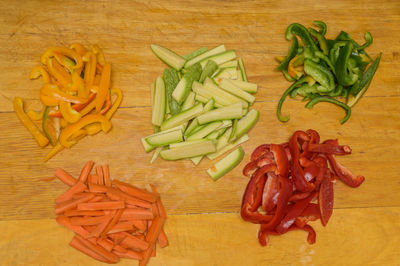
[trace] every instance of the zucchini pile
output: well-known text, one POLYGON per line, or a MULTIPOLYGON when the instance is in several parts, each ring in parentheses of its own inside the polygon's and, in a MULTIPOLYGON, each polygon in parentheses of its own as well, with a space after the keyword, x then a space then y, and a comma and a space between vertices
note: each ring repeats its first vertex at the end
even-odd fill
MULTIPOLYGON (((247 134, 258 120, 259 114, 257 110, 248 108, 254 103, 255 99, 253 94, 257 92, 257 84, 248 82, 242 59, 237 57, 234 50, 226 50, 225 46, 221 45, 209 50, 204 47, 182 56, 160 45, 152 44, 151 48, 154 54, 168 66, 151 86, 152 123, 154 127, 154 134, 141 139, 146 152, 154 151, 151 163, 155 161, 159 156, 165 160, 172 160, 189 159, 196 165, 205 157, 214 160, 249 139, 247 134)), ((244 155, 243 149, 238 147, 206 171, 213 180, 217 180, 240 163, 244 155)))

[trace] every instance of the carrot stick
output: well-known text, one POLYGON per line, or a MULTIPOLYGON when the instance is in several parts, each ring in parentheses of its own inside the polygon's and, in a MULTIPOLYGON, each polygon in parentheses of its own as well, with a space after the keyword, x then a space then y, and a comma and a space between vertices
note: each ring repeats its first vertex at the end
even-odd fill
POLYGON ((88 177, 88 182, 93 184, 97 184, 98 176, 95 174, 90 174, 88 177))
POLYGON ((162 228, 159 235, 158 236, 158 244, 159 244, 161 248, 163 248, 169 245, 168 239, 165 233, 163 228, 162 228))
POLYGON ((70 210, 76 208, 76 206, 82 203, 86 202, 96 196, 92 195, 94 194, 89 194, 81 198, 75 200, 71 200, 66 202, 60 203, 62 204, 57 204, 55 208, 55 212, 56 214, 60 214, 64 212, 65 211, 70 210))
POLYGON ((123 247, 118 244, 119 245, 114 245, 113 250, 123 253, 125 253, 129 250, 123 247))
POLYGON ((113 213, 103 217, 106 217, 102 223, 98 224, 98 225, 94 230, 90 232, 90 234, 86 236, 86 238, 95 237, 99 237, 110 222, 115 214, 116 212, 115 210, 111 212, 113 213))
POLYGON ((88 203, 92 203, 99 202, 103 201, 105 198, 103 195, 100 195, 96 196, 90 200, 89 199, 88 203))
POLYGON ((120 232, 123 232, 133 230, 134 226, 132 223, 126 222, 120 222, 116 224, 106 233, 109 234, 120 232))
POLYGON ((106 218, 105 216, 101 216, 89 217, 85 216, 87 217, 71 217, 70 220, 71 224, 74 225, 82 226, 83 225, 96 225, 102 223, 106 218))
POLYGON ((149 248, 149 244, 145 241, 138 238, 128 233, 124 232, 125 236, 126 236, 125 239, 119 244, 123 247, 133 249, 145 250, 149 248))
POLYGON ((109 201, 105 202, 101 202, 87 203, 82 203, 78 204, 77 209, 78 210, 108 210, 121 209, 125 208, 125 206, 124 201, 109 201))
POLYGON ((130 195, 137 198, 150 202, 154 202, 157 200, 157 196, 150 192, 149 192, 146 190, 138 188, 127 183, 122 182, 118 180, 113 180, 113 184, 115 184, 121 191, 125 192, 130 195))
POLYGON ((89 233, 88 231, 81 226, 76 226, 71 224, 70 219, 71 218, 61 215, 56 218, 56 221, 61 225, 68 228, 77 234, 82 236, 84 237, 88 235, 89 233))
POLYGON ((87 189, 86 185, 78 181, 77 183, 72 186, 66 191, 57 198, 55 202, 58 203, 59 203, 72 199, 72 196, 77 193, 79 193, 85 191, 85 189, 87 189))
POLYGON ((154 245, 151 255, 151 257, 155 257, 156 255, 156 249, 155 245, 154 245))
POLYGON ((104 165, 102 166, 103 170, 104 180, 104 185, 107 187, 111 187, 111 181, 110 176, 109 167, 108 165, 104 165))
POLYGON ((107 187, 93 183, 88 182, 89 190, 90 192, 101 193, 105 193, 107 191, 107 187))
POLYGON ((133 250, 127 250, 127 252, 120 252, 116 250, 113 250, 112 252, 121 258, 127 258, 131 259, 142 260, 143 258, 142 254, 133 250))
POLYGON ((151 184, 150 185, 153 192, 154 193, 158 196, 157 203, 159 213, 161 218, 165 219, 163 220, 167 219, 167 217, 165 209, 161 201, 161 199, 159 193, 157 191, 155 186, 151 184))
POLYGON ((161 230, 165 220, 159 217, 155 217, 150 228, 149 227, 145 240, 149 243, 149 247, 143 252, 143 260, 139 260, 139 266, 143 266, 147 264, 153 251, 155 243, 161 230))
POLYGON ((87 247, 95 252, 99 255, 102 256, 108 260, 113 263, 117 263, 119 261, 119 257, 112 253, 99 246, 92 243, 86 239, 80 236, 81 235, 76 235, 76 238, 80 241, 87 247))
POLYGON ((56 177, 61 180, 61 181, 69 186, 73 186, 77 181, 76 179, 62 169, 61 168, 57 168, 55 174, 56 177))
POLYGON ((152 203, 151 212, 152 210, 153 216, 161 216, 159 215, 159 211, 158 208, 157 203, 152 203))
POLYGON ((121 232, 116 233, 108 234, 107 236, 112 239, 115 245, 119 245, 123 240, 126 236, 121 232))
POLYGON ((69 244, 70 246, 95 259, 102 262, 108 263, 109 261, 105 258, 94 251, 88 248, 75 236, 71 241, 69 244))
POLYGON ((131 220, 132 224, 138 229, 143 232, 147 230, 147 224, 145 220, 131 220))
POLYGON ((102 166, 96 166, 96 173, 98 176, 97 184, 100 185, 104 185, 104 181, 103 172, 102 166))
POLYGON ((94 162, 92 161, 88 161, 83 168, 80 175, 78 180, 82 182, 83 183, 85 183, 94 165, 94 162))
POLYGON ((114 246, 114 243, 110 240, 106 238, 102 239, 98 239, 97 241, 97 245, 98 244, 108 251, 111 252, 114 246))
POLYGON ((74 210, 64 211, 64 215, 68 217, 77 216, 101 216, 105 215, 104 211, 82 211, 74 210))
POLYGON ((121 221, 132 220, 149 220, 154 218, 154 216, 151 210, 145 209, 125 209, 122 214, 120 218, 121 221))
POLYGON ((123 212, 123 209, 118 209, 110 222, 107 226, 103 231, 101 235, 100 234, 100 238, 104 238, 109 231, 119 220, 123 212))
POLYGON ((151 208, 151 204, 149 202, 133 197, 132 196, 117 189, 111 187, 109 188, 108 188, 106 193, 109 198, 113 200, 123 200, 127 203, 133 205, 145 208, 151 208))
POLYGON ((72 195, 72 199, 78 199, 88 195, 91 194, 95 196, 97 195, 95 193, 87 192, 78 192, 80 193, 76 193, 72 195))

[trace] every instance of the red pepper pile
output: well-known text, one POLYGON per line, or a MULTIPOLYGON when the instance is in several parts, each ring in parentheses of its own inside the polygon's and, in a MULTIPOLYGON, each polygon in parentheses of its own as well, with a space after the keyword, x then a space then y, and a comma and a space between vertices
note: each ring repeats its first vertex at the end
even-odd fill
POLYGON ((334 198, 333 183, 338 179, 352 187, 358 187, 364 180, 364 176, 356 176, 336 161, 335 155, 346 155, 351 153, 351 147, 339 145, 337 140, 327 140, 321 143, 319 134, 314 130, 305 131, 297 131, 292 135, 288 143, 278 144, 263 144, 256 148, 251 155, 251 160, 243 170, 243 174, 251 177, 243 196, 241 210, 241 215, 244 220, 261 225, 258 236, 259 241, 262 246, 267 245, 268 235, 280 235, 292 230, 303 230, 308 232, 308 241, 311 245, 316 242, 316 232, 307 222, 319 219, 325 227, 333 211, 333 202, 334 198))

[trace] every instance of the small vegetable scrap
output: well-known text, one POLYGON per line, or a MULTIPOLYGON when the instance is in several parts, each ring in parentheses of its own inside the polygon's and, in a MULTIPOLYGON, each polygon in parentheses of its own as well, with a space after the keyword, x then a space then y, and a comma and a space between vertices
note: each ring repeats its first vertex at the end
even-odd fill
POLYGON ((109 263, 117 263, 120 258, 126 258, 139 260, 139 265, 146 265, 151 257, 156 255, 156 241, 161 248, 168 246, 168 240, 163 228, 167 216, 159 195, 155 187, 151 185, 151 192, 115 179, 111 179, 108 165, 101 165, 94 167, 94 162, 88 161, 83 168, 77 180, 59 167, 56 171, 55 176, 70 187, 56 199, 55 212, 57 216, 56 221, 60 224, 74 231, 75 235, 69 245, 98 261, 109 263), (94 168, 96 173, 91 173, 94 168))
MULTIPOLYGON (((163 75, 158 77, 151 87, 152 124, 154 125, 154 134, 141 139, 146 152, 155 151, 150 163, 153 163, 158 156, 166 160, 190 159, 196 166, 205 156, 212 160, 220 156, 249 139, 247 134, 258 120, 259 114, 257 110, 248 108, 254 103, 255 99, 253 94, 257 92, 257 84, 248 82, 244 66, 241 58, 236 60, 236 54, 234 50, 226 50, 224 44, 209 50, 203 47, 188 54, 183 57, 164 47, 152 43, 151 48, 154 54, 170 67, 164 70, 163 75)), ((244 154, 243 150, 240 146, 223 159, 207 170, 213 180, 217 180, 240 163, 244 154)))
POLYGON ((42 110, 38 112, 31 110, 25 113, 23 100, 19 97, 14 98, 14 109, 18 118, 36 140, 40 147, 45 147, 50 143, 53 147, 45 157, 44 161, 48 160, 65 148, 70 148, 86 135, 94 135, 101 131, 108 132, 112 126, 110 120, 122 101, 122 93, 120 89, 111 87, 111 64, 107 62, 101 49, 96 45, 91 45, 89 51, 80 44, 75 43, 68 47, 50 47, 41 57, 42 65, 34 68, 30 75, 30 79, 35 79, 42 77, 43 85, 40 91, 40 100, 42 104, 42 110), (35 122, 41 122, 41 131, 35 122), (117 96, 112 100, 113 95, 117 96))
POLYGON ((294 82, 283 94, 278 104, 277 113, 278 119, 282 122, 287 122, 290 116, 282 116, 281 112, 282 104, 287 96, 293 98, 299 95, 305 100, 310 101, 306 104, 306 108, 311 108, 316 104, 320 102, 329 102, 342 107, 346 112, 346 116, 339 122, 343 124, 351 117, 351 107, 355 105, 367 90, 379 65, 381 57, 381 52, 373 62, 371 58, 364 50, 373 43, 372 35, 368 32, 365 33, 365 43, 360 45, 347 33, 342 30, 335 39, 325 39, 327 28, 326 24, 321 21, 314 21, 314 25, 318 27, 318 31, 313 28, 306 28, 302 25, 297 23, 290 24, 286 31, 286 38, 292 42, 287 56, 277 58, 280 63, 277 69, 283 73, 287 80, 294 82), (346 99, 346 103, 337 99, 339 97, 346 99))
POLYGON ((261 245, 267 245, 269 235, 280 235, 293 230, 303 230, 308 232, 308 244, 314 244, 316 240, 316 234, 312 226, 308 222, 320 219, 323 226, 326 226, 333 212, 334 191, 333 184, 339 179, 349 186, 355 188, 361 185, 364 180, 364 176, 356 176, 336 160, 335 156, 351 154, 351 147, 344 145, 339 145, 337 140, 330 139, 320 143, 320 135, 314 130, 310 129, 305 132, 297 131, 292 135, 288 143, 278 144, 263 144, 256 148, 251 155, 251 161, 244 167, 243 174, 251 177, 243 196, 241 210, 241 215, 244 220, 261 225, 258 235, 258 239, 261 245))

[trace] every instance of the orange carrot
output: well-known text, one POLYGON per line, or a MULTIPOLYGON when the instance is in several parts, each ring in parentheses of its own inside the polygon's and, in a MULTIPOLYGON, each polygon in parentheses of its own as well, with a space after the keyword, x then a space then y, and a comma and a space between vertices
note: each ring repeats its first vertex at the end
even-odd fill
POLYGON ((159 235, 158 236, 158 244, 159 244, 161 248, 163 248, 169 245, 168 239, 165 233, 163 228, 162 228, 159 235))
POLYGON ((151 257, 155 257, 156 255, 156 246, 154 245, 151 255, 151 257))
POLYGON ((75 235, 74 237, 69 244, 71 246, 85 254, 97 260, 102 262, 109 263, 109 260, 108 260, 91 249, 90 249, 83 244, 75 235))
POLYGON ((85 216, 87 217, 71 217, 70 220, 71 224, 74 225, 82 226, 83 225, 96 225, 101 223, 107 218, 104 216, 99 216, 91 217, 85 216))
POLYGON ((92 243, 86 239, 78 235, 76 235, 76 238, 80 241, 87 247, 98 254, 98 255, 102 256, 112 263, 116 263, 119 261, 119 257, 112 253, 99 246, 92 243))
POLYGON ((95 197, 88 201, 88 203, 100 202, 106 199, 103 195, 97 195, 99 196, 95 196, 95 197))
POLYGON ((138 188, 129 184, 122 182, 118 180, 113 180, 113 184, 114 184, 121 190, 134 197, 150 202, 154 202, 156 201, 158 197, 154 194, 146 190, 138 188))
POLYGON ((119 245, 114 245, 113 250, 123 253, 125 253, 129 250, 123 247, 118 244, 119 245))
POLYGON ((98 244, 108 251, 111 252, 113 250, 114 244, 112 241, 106 238, 102 239, 97 239, 97 244, 98 244))
POLYGON ((90 234, 86 236, 86 238, 95 237, 99 237, 103 232, 114 216, 116 212, 114 209, 109 215, 103 216, 107 219, 105 219, 99 224, 98 225, 94 230, 90 232, 90 234))
POLYGON ((83 183, 85 183, 94 165, 94 162, 92 161, 88 161, 83 168, 80 175, 78 180, 82 182, 83 183))
POLYGON ((123 200, 127 203, 133 205, 145 208, 151 208, 151 204, 149 202, 133 197, 132 196, 117 189, 111 187, 107 189, 107 193, 106 191, 108 197, 113 200, 123 200))
POLYGON ((100 234, 100 238, 104 238, 109 231, 119 220, 123 212, 123 209, 118 209, 110 222, 107 226, 103 231, 101 235, 100 234))
POLYGON ((57 168, 55 174, 56 177, 61 180, 61 181, 69 186, 73 186, 77 181, 76 179, 62 169, 61 168, 57 168))
POLYGON ((104 165, 102 166, 103 170, 104 180, 104 185, 108 187, 111 187, 111 181, 110 176, 109 167, 108 165, 104 165))
POLYGON ((152 210, 153 216, 161 216, 159 215, 159 211, 158 208, 157 203, 152 203, 151 212, 152 210))
POLYGON ((133 250, 127 250, 127 252, 121 252, 116 250, 112 250, 114 251, 112 252, 121 258, 127 258, 131 259, 142 260, 143 258, 142 254, 133 250))
POLYGON ((119 244, 123 247, 133 249, 145 250, 149 248, 149 243, 134 236, 128 233, 124 232, 122 233, 126 236, 125 239, 119 244))
POLYGON ((76 208, 76 206, 82 203, 86 202, 96 196, 92 195, 94 194, 89 194, 81 198, 75 200, 71 200, 64 202, 60 204, 57 204, 55 208, 55 212, 56 214, 60 214, 64 212, 65 211, 70 210, 76 208))
POLYGON ((90 174, 88 177, 88 182, 93 184, 97 184, 98 176, 95 174, 90 174))
POLYGON ((65 216, 61 215, 56 218, 56 220, 59 224, 64 226, 70 229, 77 234, 82 236, 85 237, 90 233, 81 226, 78 226, 72 225, 69 218, 65 216))
POLYGON ((106 233, 109 234, 120 232, 123 232, 133 230, 134 226, 132 223, 128 222, 120 222, 116 224, 106 233))
POLYGON ((104 211, 83 211, 73 210, 69 210, 64 212, 64 215, 68 217, 75 216, 101 216, 105 215, 104 211))
POLYGON ((124 201, 108 201, 106 202, 102 202, 86 203, 82 203, 78 204, 77 209, 80 210, 104 210, 123 209, 125 206, 124 201))
POLYGON ((92 192, 101 193, 105 193, 107 191, 107 187, 93 183, 88 182, 89 191, 92 192))
POLYGON ((158 196, 157 204, 159 213, 161 218, 165 219, 163 220, 167 219, 167 217, 165 209, 161 201, 161 199, 158 192, 157 191, 155 186, 151 184, 150 185, 153 192, 154 193, 158 196))
POLYGON ((122 214, 120 218, 121 221, 132 220, 149 220, 154 218, 154 216, 151 210, 147 209, 125 209, 122 214))
POLYGON ((157 239, 162 227, 164 223, 164 219, 163 219, 159 217, 155 217, 150 228, 149 227, 145 240, 149 243, 149 247, 143 252, 143 260, 139 260, 139 266, 143 266, 147 264, 153 251, 154 247, 154 245, 157 239))
POLYGON ((121 232, 116 233, 108 234, 108 237, 112 239, 115 245, 119 245, 125 238, 126 236, 121 232))
POLYGON ((60 203, 71 199, 74 194, 82 192, 86 190, 88 188, 82 182, 78 181, 77 183, 72 186, 66 191, 62 194, 56 199, 56 203, 60 203))
POLYGON ((97 184, 100 185, 104 185, 104 181, 103 172, 102 166, 96 166, 96 173, 98 177, 97 184))

